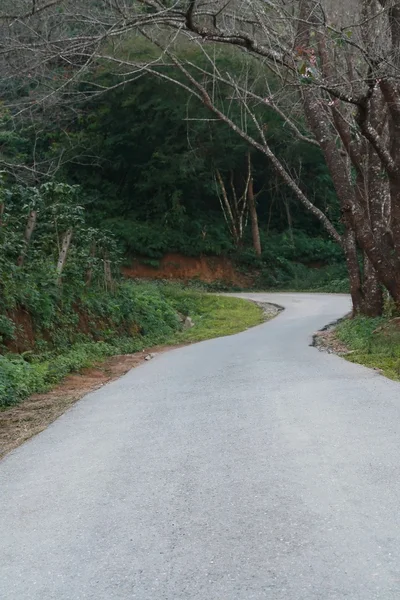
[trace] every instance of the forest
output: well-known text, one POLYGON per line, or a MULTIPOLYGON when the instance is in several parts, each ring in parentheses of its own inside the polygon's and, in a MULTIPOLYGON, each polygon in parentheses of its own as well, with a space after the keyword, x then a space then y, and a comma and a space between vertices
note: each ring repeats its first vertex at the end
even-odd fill
MULTIPOLYGON (((398 81, 400 30, 395 6, 385 0, 349 3, 302 1, 241 2, 170 0, 22 0, 18 3, 4 0, 0 9, 0 247, 0 406, 4 406, 51 382, 97 356, 141 349, 145 337, 158 344, 180 328, 177 312, 187 315, 199 299, 160 283, 152 286, 122 277, 121 272, 136 260, 156 270, 164 255, 225 257, 237 272, 249 275, 252 289, 351 293, 354 317, 372 319, 375 324, 396 315, 400 305, 400 87, 398 81), (33 383, 23 389, 20 383, 30 371, 33 383)), ((215 280, 207 289, 230 291, 228 282, 215 280)), ((195 290, 202 283, 197 280, 184 283, 195 290)))

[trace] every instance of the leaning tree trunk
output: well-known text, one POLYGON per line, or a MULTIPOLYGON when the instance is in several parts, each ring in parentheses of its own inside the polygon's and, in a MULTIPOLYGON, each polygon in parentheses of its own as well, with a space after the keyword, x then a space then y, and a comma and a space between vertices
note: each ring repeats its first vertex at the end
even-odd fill
MULTIPOLYGON (((356 153, 362 156, 355 156, 355 149, 352 145, 350 131, 347 124, 338 123, 338 114, 333 111, 333 121, 336 126, 336 133, 332 125, 329 114, 325 109, 322 94, 313 89, 306 88, 303 92, 303 103, 307 121, 319 144, 331 176, 339 200, 344 221, 355 233, 358 246, 374 268, 374 272, 367 266, 368 276, 363 289, 355 275, 355 258, 350 258, 346 257, 349 270, 349 275, 355 312, 373 311, 377 310, 379 287, 374 284, 377 278, 386 287, 396 303, 400 305, 400 274, 394 266, 392 259, 381 246, 379 237, 371 225, 368 202, 368 195, 361 201, 353 184, 350 163, 359 172, 369 155, 367 147, 359 147, 356 153), (337 133, 339 133, 347 154, 342 153, 337 144, 337 133), (365 304, 365 293, 371 283, 371 289, 368 293, 369 301, 365 304)), ((306 48, 310 47, 311 32, 310 17, 313 5, 309 0, 302 0, 300 18, 298 28, 297 43, 306 48)), ((327 76, 331 76, 331 64, 324 45, 319 45, 322 69, 327 76)))

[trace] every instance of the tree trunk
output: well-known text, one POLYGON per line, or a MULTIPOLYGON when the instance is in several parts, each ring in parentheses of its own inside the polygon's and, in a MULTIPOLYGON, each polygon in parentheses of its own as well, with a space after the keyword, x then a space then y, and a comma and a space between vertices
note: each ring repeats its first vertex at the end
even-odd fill
POLYGON ((254 195, 254 186, 253 179, 251 176, 249 183, 247 193, 249 210, 250 214, 252 234, 253 246, 255 253, 259 256, 261 256, 262 252, 257 212, 256 203, 254 195))
POLYGON ((92 263, 95 256, 96 250, 96 245, 94 241, 91 246, 90 255, 90 265, 88 269, 87 269, 85 285, 88 287, 90 287, 92 281, 93 273, 93 265, 92 263))
POLYGON ((381 286, 380 286, 376 271, 366 255, 364 255, 364 271, 363 294, 363 299, 362 314, 371 317, 377 317, 382 315, 384 306, 383 291, 381 286))
POLYGON ((220 198, 220 202, 224 217, 234 241, 235 246, 239 247, 240 237, 239 232, 236 225, 236 222, 228 196, 225 185, 219 170, 216 168, 216 177, 220 186, 223 202, 222 202, 220 198))
POLYGON ((111 291, 114 289, 114 285, 111 268, 111 261, 107 258, 109 257, 105 256, 104 261, 104 268, 105 286, 107 291, 111 291))
POLYGON ((355 206, 352 215, 352 221, 355 225, 357 240, 359 245, 374 267, 380 282, 385 286, 395 303, 400 308, 400 271, 394 267, 392 258, 384 255, 378 245, 372 233, 369 221, 361 214, 361 209, 355 206))
POLYGON ((61 277, 66 261, 72 237, 73 231, 69 229, 65 234, 62 243, 61 251, 60 252, 57 265, 58 281, 59 285, 61 282, 61 277))
POLYGON ((373 232, 367 208, 357 201, 351 179, 348 166, 341 156, 337 146, 335 137, 331 132, 329 121, 325 116, 315 92, 305 91, 304 96, 304 103, 306 115, 311 128, 318 140, 332 178, 341 206, 342 213, 346 222, 350 224, 356 234, 358 245, 373 265, 381 283, 386 287, 396 304, 400 308, 400 272, 396 267, 392 256, 388 256, 382 249, 379 242, 373 232))
POLYGON ((400 180, 397 176, 394 181, 393 178, 390 182, 390 194, 391 198, 390 217, 390 229, 392 237, 392 240, 395 251, 395 257, 397 260, 397 267, 400 263, 400 180))
POLYGON ((355 232, 348 226, 343 236, 343 246, 349 279, 350 291, 353 308, 353 317, 362 312, 363 308, 363 296, 362 281, 359 262, 358 259, 355 232))
POLYGON ((32 210, 29 214, 24 236, 24 247, 23 251, 17 260, 17 265, 21 267, 23 265, 28 247, 29 247, 30 241, 34 230, 36 226, 37 218, 37 210, 32 210))
POLYGON ((364 277, 362 280, 358 257, 355 234, 351 229, 347 229, 343 237, 343 244, 349 278, 351 296, 353 307, 353 317, 359 314, 371 317, 381 316, 383 311, 383 291, 374 268, 368 258, 364 253, 364 277))
POLYGON ((285 198, 284 201, 286 215, 287 219, 289 235, 290 240, 292 245, 294 245, 294 240, 292 222, 292 218, 290 210, 289 202, 287 198, 285 198))
MULTIPOLYGON (((342 213, 346 224, 354 230, 360 248, 374 266, 375 274, 388 290, 396 303, 400 306, 400 272, 396 269, 392 257, 381 248, 379 236, 375 235, 370 220, 368 200, 367 196, 360 202, 356 194, 356 190, 352 182, 351 171, 348 159, 343 156, 337 144, 336 134, 332 128, 328 114, 324 109, 322 95, 313 90, 307 88, 303 92, 304 107, 307 120, 321 148, 340 202, 342 213)), ((311 29, 309 18, 313 4, 306 0, 302 0, 301 5, 301 18, 298 27, 298 39, 304 47, 308 47, 310 43, 311 29)), ((354 157, 351 152, 351 148, 347 148, 348 156, 352 162, 352 166, 359 169, 360 165, 354 162, 354 157)), ((375 297, 376 290, 371 280, 371 294, 375 297)), ((371 305, 378 305, 377 301, 371 299, 371 305)), ((354 272, 349 271, 349 278, 353 278, 354 272)), ((365 159, 365 148, 360 158, 365 159)), ((356 304, 355 311, 359 310, 360 305, 356 304)), ((357 288, 357 284, 350 282, 357 288)), ((364 308, 364 301, 360 307, 364 308)), ((359 292, 355 289, 357 297, 359 292)))

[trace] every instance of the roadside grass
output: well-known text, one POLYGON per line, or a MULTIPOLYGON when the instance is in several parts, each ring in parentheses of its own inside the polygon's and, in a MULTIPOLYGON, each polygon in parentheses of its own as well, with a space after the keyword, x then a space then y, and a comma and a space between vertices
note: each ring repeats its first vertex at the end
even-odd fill
POLYGON ((196 305, 190 313, 189 316, 193 319, 194 327, 176 333, 173 340, 176 343, 190 343, 202 341, 218 337, 233 335, 259 324, 265 320, 262 309, 254 303, 242 299, 229 297, 215 296, 206 296, 204 295, 197 300, 196 305))
POLYGON ((337 339, 346 345, 351 353, 344 356, 349 361, 380 370, 386 377, 396 380, 400 380, 400 324, 398 319, 393 319, 382 317, 373 319, 364 317, 356 317, 358 318, 344 320, 337 327, 335 331, 337 339))
POLYGON ((133 354, 155 346, 187 344, 212 338, 231 335, 263 322, 264 318, 262 309, 254 303, 242 299, 209 295, 197 290, 188 289, 176 284, 135 284, 135 293, 139 295, 138 316, 139 322, 144 325, 136 334, 129 337, 118 337, 110 334, 104 341, 83 341, 72 345, 59 351, 55 349, 42 353, 29 352, 22 355, 8 354, 0 355, 0 411, 17 404, 33 394, 42 393, 51 389, 70 373, 75 373, 98 364, 112 356, 133 354), (181 319, 189 315, 195 325, 187 330, 182 328, 181 319))

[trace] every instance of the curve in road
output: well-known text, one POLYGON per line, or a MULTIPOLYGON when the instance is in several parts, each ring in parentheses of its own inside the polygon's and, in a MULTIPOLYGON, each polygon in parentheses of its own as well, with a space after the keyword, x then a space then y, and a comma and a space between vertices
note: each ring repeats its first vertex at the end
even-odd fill
POLYGON ((236 336, 213 340, 163 354, 82 400, 46 430, 0 462, 0 597, 5 600, 368 600, 398 600, 400 596, 400 386, 371 371, 309 347, 312 332, 347 313, 350 304, 346 296, 274 294, 245 295, 283 305, 287 309, 274 320, 236 336))

